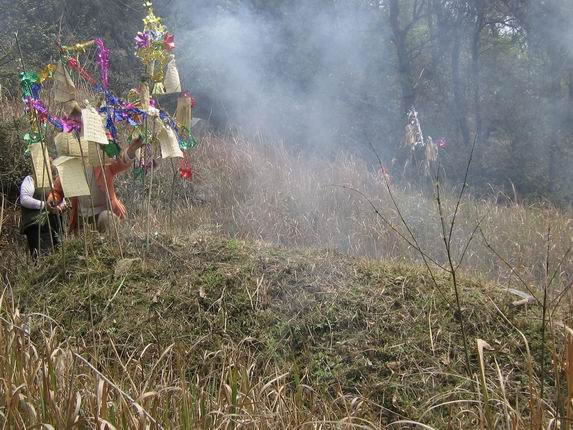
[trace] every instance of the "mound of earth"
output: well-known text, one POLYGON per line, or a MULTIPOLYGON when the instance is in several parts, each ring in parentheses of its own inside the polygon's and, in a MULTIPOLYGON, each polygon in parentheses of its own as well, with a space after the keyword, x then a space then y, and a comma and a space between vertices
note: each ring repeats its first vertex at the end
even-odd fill
MULTIPOLYGON (((93 237, 85 251, 83 238, 66 242, 64 251, 56 253, 19 277, 13 290, 22 312, 47 314, 60 325, 65 336, 80 338, 88 345, 95 338, 112 342, 122 355, 149 345, 160 350, 173 343, 184 353, 191 373, 201 367, 207 354, 239 344, 262 364, 272 363, 274 368, 297 373, 304 382, 317 390, 359 394, 369 400, 371 413, 379 418, 422 417, 429 409, 435 423, 448 416, 448 408, 430 408, 448 401, 475 398, 475 385, 466 377, 461 335, 453 306, 454 298, 452 286, 447 275, 435 275, 440 288, 436 289, 427 272, 421 267, 351 258, 329 250, 282 249, 255 242, 231 240, 208 231, 200 231, 187 238, 154 237, 148 246, 143 238, 123 243, 121 257, 118 246, 93 237)), ((478 372, 476 339, 485 339, 495 350, 486 356, 487 370, 495 381, 494 355, 507 378, 506 387, 508 399, 520 398, 526 385, 525 346, 516 328, 524 332, 535 355, 539 348, 539 326, 536 309, 516 308, 510 305, 511 298, 498 287, 465 280, 461 282, 461 298, 473 369, 478 372)), ((519 407, 527 407, 526 399, 520 399, 519 407)))

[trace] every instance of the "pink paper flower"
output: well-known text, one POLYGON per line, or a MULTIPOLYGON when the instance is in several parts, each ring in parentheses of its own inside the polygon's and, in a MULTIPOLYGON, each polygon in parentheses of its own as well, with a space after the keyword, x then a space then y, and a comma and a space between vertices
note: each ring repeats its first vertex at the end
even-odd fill
POLYGON ((169 33, 166 33, 164 37, 163 46, 164 44, 164 49, 170 51, 174 49, 175 48, 174 39, 174 35, 169 33))

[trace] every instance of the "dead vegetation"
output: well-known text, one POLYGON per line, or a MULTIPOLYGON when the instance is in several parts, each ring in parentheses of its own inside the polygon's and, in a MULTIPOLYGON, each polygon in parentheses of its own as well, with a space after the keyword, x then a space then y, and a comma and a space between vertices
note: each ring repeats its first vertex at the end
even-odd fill
MULTIPOLYGON (((471 243, 461 266, 460 296, 469 344, 472 377, 467 376, 451 285, 447 273, 436 269, 437 289, 414 251, 355 194, 334 185, 353 187, 371 198, 397 230, 404 232, 378 174, 347 154, 335 160, 315 160, 294 155, 280 145, 254 144, 241 139, 206 137, 194 155, 195 181, 176 183, 173 222, 166 210, 173 171, 164 165, 152 198, 151 229, 147 232, 145 196, 148 185, 125 175, 120 187, 131 217, 119 230, 123 258, 114 238, 84 237, 67 241, 64 248, 32 268, 18 263, 26 259, 13 229, 18 213, 6 203, 2 221, 2 272, 5 285, 0 329, 3 351, 0 357, 0 418, 9 427, 24 428, 45 423, 55 427, 138 428, 393 428, 444 428, 559 428, 568 428, 572 416, 573 348, 570 331, 572 310, 570 246, 571 228, 567 214, 547 207, 501 206, 489 200, 463 199, 451 245, 454 255, 464 248, 479 219, 483 233, 471 243), (526 286, 537 298, 525 306, 514 306, 510 288, 526 291, 526 286), (545 284, 549 306, 546 318, 539 303, 545 284), (544 352, 548 356, 545 370, 540 369, 544 352), (549 223, 553 232, 549 241, 545 233, 549 223), (542 320, 546 321, 547 335, 542 335, 542 320)), ((439 248, 442 231, 433 196, 400 187, 394 192, 404 217, 424 250, 440 265, 446 260, 439 248)), ((457 202, 446 191, 442 197, 444 220, 449 220, 457 202)))
MULTIPOLYGON (((443 298, 433 289, 423 270, 414 266, 347 258, 337 252, 279 249, 260 243, 228 239, 204 230, 185 238, 157 237, 145 258, 138 249, 145 239, 126 241, 129 265, 119 259, 118 250, 106 242, 92 237, 89 257, 82 256, 82 240, 69 241, 63 267, 61 254, 54 254, 36 269, 21 273, 16 284, 5 290, 2 328, 5 348, 0 378, 12 383, 3 387, 1 412, 19 427, 33 407, 37 422, 47 422, 61 429, 69 419, 91 427, 109 422, 115 427, 196 427, 295 428, 299 426, 376 428, 401 420, 417 420, 436 428, 477 426, 487 405, 496 417, 511 419, 523 426, 531 419, 528 403, 528 386, 539 387, 539 309, 514 308, 509 303, 514 299, 498 287, 461 281, 468 333, 475 347, 477 339, 486 339, 495 351, 486 353, 484 364, 488 401, 478 394, 478 381, 465 377, 463 352, 450 309, 453 293, 443 298), (529 376, 527 348, 518 328, 529 341, 534 364, 529 376), (10 311, 12 291, 19 311, 10 311)), ((559 414, 554 400, 567 379, 563 329, 553 325, 555 375, 562 378, 557 387, 548 373, 544 422, 559 414)), ((479 369, 477 348, 472 347, 474 370, 479 369)), ((446 276, 437 280, 446 287, 446 276)))

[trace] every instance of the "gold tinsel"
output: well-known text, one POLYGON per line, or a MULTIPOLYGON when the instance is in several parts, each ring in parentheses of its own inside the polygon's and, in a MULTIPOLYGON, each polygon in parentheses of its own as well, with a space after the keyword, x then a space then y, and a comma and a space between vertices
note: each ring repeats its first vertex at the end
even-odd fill
POLYGON ((49 64, 46 66, 39 72, 38 77, 38 81, 39 83, 43 83, 45 81, 54 77, 54 73, 56 70, 57 66, 54 64, 49 64))
POLYGON ((67 46, 62 46, 62 49, 68 52, 70 52, 85 53, 89 47, 93 46, 95 44, 95 40, 91 40, 91 41, 82 42, 67 46))
MULTIPOLYGON (((148 68, 152 81, 156 83, 163 82, 164 78, 164 71, 165 67, 170 60, 170 55, 164 48, 162 39, 161 41, 153 41, 147 46, 137 50, 136 54, 148 68)), ((164 34, 167 28, 161 23, 161 19, 154 14, 152 1, 145 1, 144 5, 148 10, 147 16, 143 19, 144 25, 144 32, 153 31, 159 34, 164 34)))

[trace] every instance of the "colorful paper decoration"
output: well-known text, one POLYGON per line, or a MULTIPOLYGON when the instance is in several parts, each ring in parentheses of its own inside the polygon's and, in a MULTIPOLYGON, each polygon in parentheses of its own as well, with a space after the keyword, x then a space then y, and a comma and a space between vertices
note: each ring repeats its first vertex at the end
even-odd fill
MULTIPOLYGON (((139 33, 136 38, 137 54, 147 67, 149 83, 141 86, 140 91, 131 91, 127 102, 113 95, 109 89, 109 70, 110 54, 102 39, 97 39, 60 47, 63 59, 56 64, 49 64, 38 73, 31 71, 20 73, 20 84, 31 128, 25 139, 28 148, 35 144, 43 141, 41 130, 49 123, 62 133, 58 140, 59 150, 67 156, 71 154, 79 156, 80 144, 77 140, 77 131, 81 137, 87 133, 89 137, 98 143, 99 150, 109 158, 118 156, 121 150, 116 142, 118 136, 117 123, 122 122, 132 127, 141 127, 149 116, 160 122, 161 126, 148 140, 154 139, 161 146, 166 156, 181 157, 180 151, 193 148, 197 143, 191 132, 192 110, 196 101, 186 93, 178 103, 176 120, 165 112, 157 109, 156 101, 150 95, 150 84, 152 89, 151 94, 181 91, 181 83, 173 52, 175 47, 173 34, 168 33, 160 18, 154 14, 151 0, 143 3, 148 9, 148 14, 144 20, 144 31, 139 33), (99 92, 103 101, 98 112, 90 107, 91 114, 95 114, 100 118, 96 122, 94 115, 88 125, 84 119, 52 116, 40 98, 42 83, 54 78, 54 92, 55 100, 66 105, 75 102, 77 92, 69 70, 73 70, 99 92), (80 54, 85 54, 92 45, 97 47, 97 63, 100 73, 100 84, 80 62, 80 54)), ((144 172, 154 165, 151 154, 146 148, 144 159, 140 162, 144 172)), ((82 140, 82 152, 90 153, 89 138, 82 140)))
POLYGON ((82 110, 82 139, 90 142, 94 142, 105 145, 108 144, 108 139, 102 122, 102 118, 97 111, 92 107, 90 106, 82 110))
POLYGON ((75 99, 76 89, 71 77, 60 60, 57 65, 54 75, 54 97, 55 101, 64 103, 69 102, 75 99))
POLYGON ((69 198, 90 195, 90 191, 87 182, 83 164, 80 158, 65 156, 61 156, 54 160, 54 165, 57 167, 62 186, 65 196, 69 198))
POLYGON ((175 58, 172 58, 170 62, 169 62, 167 66, 167 70, 164 84, 166 93, 177 93, 181 92, 181 86, 179 74, 176 64, 175 58))
MULTIPOLYGON (((136 43, 136 54, 146 66, 149 77, 155 83, 162 83, 164 79, 164 70, 171 57, 171 52, 174 48, 174 36, 166 31, 165 26, 161 23, 161 19, 154 14, 152 2, 148 1, 143 4, 148 8, 147 15, 143 20, 144 24, 144 31, 138 33, 135 39, 136 43)), ((162 86, 154 86, 153 93, 161 93, 162 86)))
POLYGON ((184 93, 178 98, 177 103, 175 117, 177 124, 181 127, 185 127, 189 128, 191 126, 192 118, 192 109, 194 105, 194 100, 188 93, 184 93))
POLYGON ((52 176, 50 164, 50 160, 46 145, 40 142, 39 143, 35 143, 30 146, 30 151, 35 177, 35 183, 37 188, 50 188, 52 181, 52 176))

